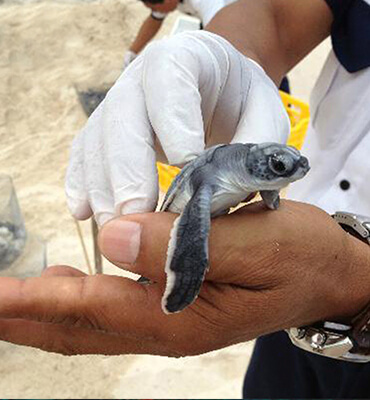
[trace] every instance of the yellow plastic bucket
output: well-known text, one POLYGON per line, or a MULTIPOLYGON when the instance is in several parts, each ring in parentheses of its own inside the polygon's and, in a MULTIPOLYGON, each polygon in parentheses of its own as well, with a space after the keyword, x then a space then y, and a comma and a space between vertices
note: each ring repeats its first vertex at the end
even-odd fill
POLYGON ((283 92, 280 92, 281 97, 286 110, 290 119, 291 125, 291 132, 287 144, 295 147, 300 150, 302 147, 305 138, 310 116, 309 112, 309 108, 308 104, 290 95, 283 92))
MULTIPOLYGON (((282 100, 291 122, 291 132, 287 144, 295 147, 300 150, 304 141, 309 121, 309 108, 308 104, 290 95, 283 92, 280 92, 282 100)), ((159 184, 161 191, 166 192, 175 176, 179 173, 180 169, 179 168, 158 162, 157 164, 159 179, 159 184)))

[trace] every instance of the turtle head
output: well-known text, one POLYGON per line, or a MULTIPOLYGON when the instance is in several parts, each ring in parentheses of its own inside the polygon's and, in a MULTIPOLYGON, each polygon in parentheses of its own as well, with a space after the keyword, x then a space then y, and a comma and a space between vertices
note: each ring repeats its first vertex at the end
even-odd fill
POLYGON ((300 154, 298 150, 290 146, 274 143, 264 143, 254 145, 250 150, 247 160, 247 165, 248 171, 257 185, 261 185, 264 190, 274 190, 279 189, 295 181, 304 177, 310 169, 308 159, 300 154))

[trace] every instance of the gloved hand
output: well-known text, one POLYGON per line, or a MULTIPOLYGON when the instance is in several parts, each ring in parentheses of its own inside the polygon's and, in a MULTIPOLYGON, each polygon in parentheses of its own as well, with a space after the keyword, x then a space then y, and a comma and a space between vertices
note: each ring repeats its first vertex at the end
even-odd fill
POLYGON ((123 70, 125 70, 128 66, 137 56, 138 55, 134 52, 129 50, 125 53, 123 61, 123 70))
POLYGON ((229 43, 218 35, 203 31, 180 34, 151 44, 131 63, 108 93, 105 99, 89 119, 85 127, 74 140, 66 180, 66 191, 69 208, 76 219, 85 219, 94 214, 99 225, 118 215, 154 211, 157 202, 158 188, 156 158, 174 165, 182 165, 200 154, 205 148, 219 143, 252 142, 285 142, 289 133, 289 121, 275 85, 258 64, 244 56, 229 43))

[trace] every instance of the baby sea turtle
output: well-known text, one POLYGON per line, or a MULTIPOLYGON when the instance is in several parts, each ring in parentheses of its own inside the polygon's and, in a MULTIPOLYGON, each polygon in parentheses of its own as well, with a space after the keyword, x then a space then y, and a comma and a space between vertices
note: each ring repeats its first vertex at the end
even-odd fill
POLYGON ((230 208, 237 205, 253 193, 259 192, 268 209, 276 210, 279 205, 279 191, 290 183, 304 177, 309 170, 308 160, 292 147, 274 143, 264 143, 262 144, 240 144, 220 145, 210 148, 183 168, 170 187, 161 206, 161 211, 168 211, 181 214, 174 223, 169 242, 165 270, 167 277, 166 289, 162 301, 162 308, 165 313, 173 313, 181 311, 196 300, 209 265, 208 254, 208 238, 211 218, 227 213, 230 208))

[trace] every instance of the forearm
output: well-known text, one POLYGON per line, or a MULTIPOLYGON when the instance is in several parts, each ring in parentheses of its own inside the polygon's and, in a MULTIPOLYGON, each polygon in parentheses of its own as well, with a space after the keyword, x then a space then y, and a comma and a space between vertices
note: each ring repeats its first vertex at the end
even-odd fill
POLYGON ((260 63, 271 78, 278 84, 286 73, 303 58, 315 47, 329 35, 332 22, 332 13, 324 0, 240 0, 221 10, 206 27, 206 29, 222 36, 232 43, 242 53, 260 63))
POLYGON ((143 49, 146 45, 156 34, 159 30, 164 20, 157 20, 149 16, 144 22, 139 31, 133 44, 131 45, 130 50, 137 54, 143 49))

